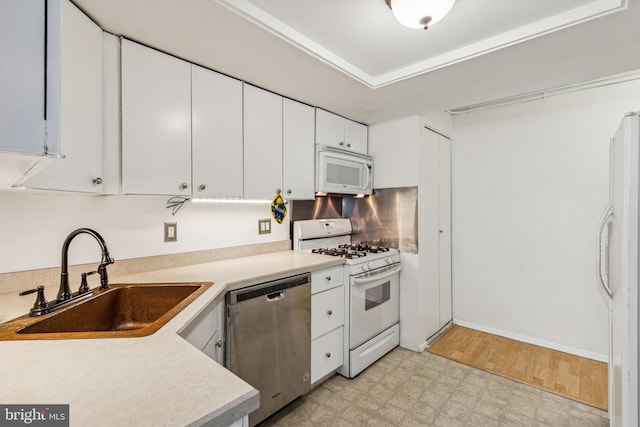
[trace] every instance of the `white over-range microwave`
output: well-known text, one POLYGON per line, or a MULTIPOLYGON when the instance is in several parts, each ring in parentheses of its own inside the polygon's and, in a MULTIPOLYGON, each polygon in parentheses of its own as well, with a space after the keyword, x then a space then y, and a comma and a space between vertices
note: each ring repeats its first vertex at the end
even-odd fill
POLYGON ((359 194, 372 195, 373 163, 372 157, 364 154, 350 152, 326 146, 318 145, 316 153, 316 192, 351 194, 359 194))

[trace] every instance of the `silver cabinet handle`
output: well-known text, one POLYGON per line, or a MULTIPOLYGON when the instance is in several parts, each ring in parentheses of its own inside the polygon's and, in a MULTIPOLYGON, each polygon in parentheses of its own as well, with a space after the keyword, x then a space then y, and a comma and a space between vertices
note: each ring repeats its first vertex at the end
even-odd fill
POLYGON ((349 143, 348 142, 346 146, 349 148, 351 147, 351 144, 349 143))
POLYGON ((292 190, 290 189, 289 189, 285 192, 288 194, 292 194, 292 190))
POLYGON ((215 345, 217 348, 221 348, 223 344, 223 341, 222 340, 218 340, 215 345))
POLYGON ((188 188, 188 184, 186 183, 182 183, 179 187, 179 189, 184 190, 188 188))
POLYGON ((92 182, 95 185, 101 185, 103 181, 101 177, 97 177, 93 179, 92 182))
POLYGON ((332 311, 333 310, 328 310, 327 313, 330 317, 333 313, 332 312, 332 311))
POLYGON ((344 141, 340 141, 339 144, 340 146, 344 146, 344 141))
POLYGON ((329 352, 325 353, 325 356, 328 358, 332 357, 331 356, 331 354, 332 353, 329 352))
POLYGON ((205 184, 201 184, 198 188, 199 191, 204 191, 206 189, 206 185, 205 184))
POLYGON ((328 276, 324 279, 329 282, 332 280, 332 277, 330 276, 328 276))

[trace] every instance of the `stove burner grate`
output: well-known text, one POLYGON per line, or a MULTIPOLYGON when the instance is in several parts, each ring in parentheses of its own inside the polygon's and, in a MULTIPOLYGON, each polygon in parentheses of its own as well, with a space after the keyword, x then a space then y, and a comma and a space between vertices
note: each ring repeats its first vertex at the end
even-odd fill
POLYGON ((359 258, 367 255, 367 253, 363 251, 358 251, 351 248, 346 248, 341 246, 337 248, 322 248, 312 249, 312 253, 325 254, 323 255, 338 256, 343 257, 349 259, 359 258))
POLYGON ((388 252, 390 248, 370 244, 362 242, 364 243, 360 243, 344 244, 339 246, 339 248, 343 248, 348 250, 352 250, 360 252, 375 253, 379 253, 388 252))

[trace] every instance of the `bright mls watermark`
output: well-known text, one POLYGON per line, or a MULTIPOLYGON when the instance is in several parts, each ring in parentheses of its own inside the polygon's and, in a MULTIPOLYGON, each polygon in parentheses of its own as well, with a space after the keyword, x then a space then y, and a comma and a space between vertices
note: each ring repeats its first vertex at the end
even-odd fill
POLYGON ((30 426, 49 427, 69 427, 69 404, 41 405, 4 405, 0 404, 0 427, 30 426))

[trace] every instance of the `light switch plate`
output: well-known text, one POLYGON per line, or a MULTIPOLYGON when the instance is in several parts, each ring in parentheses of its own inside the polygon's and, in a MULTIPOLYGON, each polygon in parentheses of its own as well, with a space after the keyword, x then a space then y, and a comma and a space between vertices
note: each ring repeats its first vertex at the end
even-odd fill
POLYGON ((176 242, 177 240, 177 223, 173 222, 171 223, 164 223, 164 242, 176 242))
POLYGON ((269 218, 265 219, 260 219, 258 220, 259 224, 259 229, 258 227, 259 234, 270 234, 271 232, 271 220, 272 219, 269 218))

